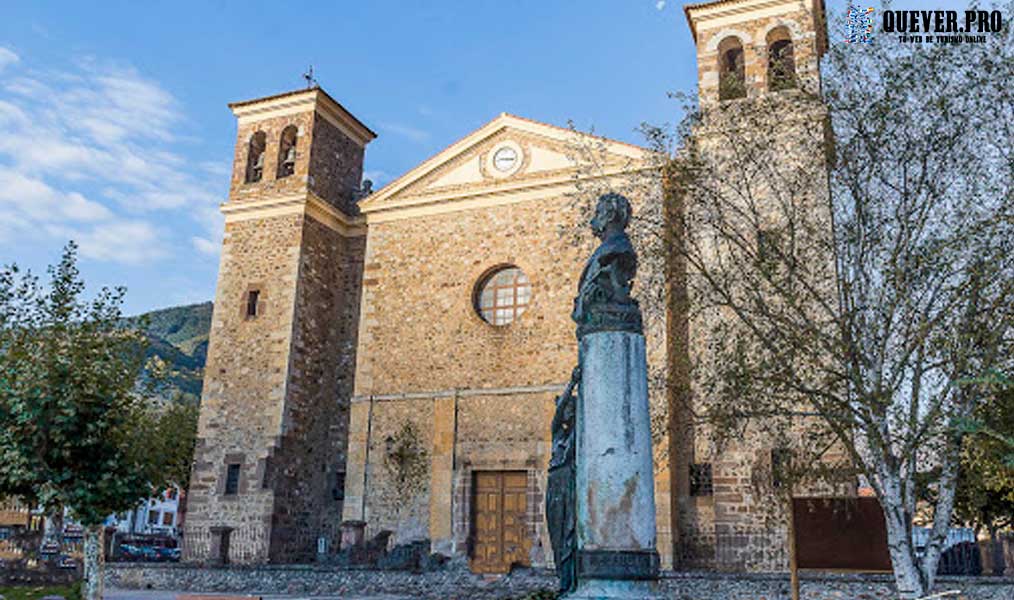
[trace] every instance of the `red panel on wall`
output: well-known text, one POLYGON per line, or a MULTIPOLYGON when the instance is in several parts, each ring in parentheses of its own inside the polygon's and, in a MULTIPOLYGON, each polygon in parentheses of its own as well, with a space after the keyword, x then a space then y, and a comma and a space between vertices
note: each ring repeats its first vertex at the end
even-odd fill
POLYGON ((866 572, 891 571, 891 563, 888 551, 886 527, 883 513, 878 498, 861 497, 857 498, 792 498, 797 568, 805 569, 868 571, 866 572))

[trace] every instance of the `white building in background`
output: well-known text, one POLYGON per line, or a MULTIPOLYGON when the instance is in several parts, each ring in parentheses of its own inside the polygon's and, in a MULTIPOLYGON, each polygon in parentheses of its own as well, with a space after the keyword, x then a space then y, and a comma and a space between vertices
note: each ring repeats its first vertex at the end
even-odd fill
POLYGON ((157 534, 177 537, 181 526, 179 511, 182 491, 177 487, 172 487, 159 496, 151 498, 138 505, 135 509, 124 514, 111 516, 106 520, 106 525, 116 527, 117 531, 124 534, 157 534))

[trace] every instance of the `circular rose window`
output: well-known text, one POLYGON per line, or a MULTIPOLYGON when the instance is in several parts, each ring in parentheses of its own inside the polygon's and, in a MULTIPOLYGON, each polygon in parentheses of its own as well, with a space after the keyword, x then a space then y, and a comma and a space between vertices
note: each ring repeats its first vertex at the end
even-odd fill
POLYGON ((531 299, 531 287, 528 277, 518 268, 514 266, 507 266, 495 270, 480 280, 476 288, 475 303, 478 314, 487 322, 496 326, 503 326, 509 324, 525 311, 531 299))

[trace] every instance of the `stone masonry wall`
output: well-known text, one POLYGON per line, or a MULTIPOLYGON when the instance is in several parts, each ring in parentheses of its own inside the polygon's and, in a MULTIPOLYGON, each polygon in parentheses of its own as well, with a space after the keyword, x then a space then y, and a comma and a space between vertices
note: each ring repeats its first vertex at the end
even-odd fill
POLYGON ((573 322, 569 320, 574 292, 583 263, 593 248, 590 231, 577 248, 557 232, 560 224, 574 222, 577 218, 561 197, 382 223, 370 227, 365 268, 360 352, 357 358, 356 395, 420 392, 458 388, 508 387, 564 383, 568 378, 576 356, 573 322), (520 267, 531 280, 532 296, 528 309, 507 327, 495 327, 482 320, 474 309, 473 294, 477 281, 489 270, 508 263, 520 267))
POLYGON ((350 216, 357 215, 359 211, 356 202, 356 194, 360 188, 363 170, 364 148, 353 141, 327 120, 315 113, 313 121, 313 143, 309 163, 309 190, 350 216))
POLYGON ((376 402, 373 407, 369 457, 366 473, 367 498, 364 519, 367 523, 367 536, 372 537, 382 530, 394 531, 391 544, 400 544, 429 537, 429 488, 431 474, 429 458, 433 444, 433 405, 431 400, 414 400, 376 402), (398 459, 398 446, 403 444, 414 454, 401 463, 398 459))
POLYGON ((352 384, 362 258, 362 238, 346 238, 307 216, 303 222, 302 249, 286 398, 282 420, 282 438, 269 463, 270 478, 264 483, 275 490, 276 506, 272 528, 272 561, 307 561, 315 555, 318 537, 325 537, 330 548, 337 548, 341 515, 341 489, 344 485, 345 459, 348 425, 348 405, 352 384))
MULTIPOLYGON (((471 528, 471 483, 475 470, 517 470, 530 472, 528 520, 531 526, 532 564, 547 564, 550 555, 542 508, 554 396, 569 377, 578 356, 570 314, 578 277, 595 242, 585 226, 579 245, 560 230, 581 222, 581 215, 569 197, 549 196, 545 199, 373 224, 367 240, 356 385, 348 468, 367 462, 366 471, 350 480, 348 496, 362 506, 365 488, 365 512, 351 504, 344 518, 367 520, 368 536, 384 529, 395 529, 400 544, 411 536, 429 537, 435 550, 466 554, 471 528), (392 499, 382 473, 384 440, 410 418, 432 441, 428 479, 415 498, 392 499), (501 265, 516 265, 530 277, 533 298, 526 311, 507 327, 495 327, 482 320, 474 309, 474 289, 485 273, 501 265), (539 386, 548 387, 546 392, 524 391, 539 386), (370 406, 370 396, 382 397, 370 406), (436 399, 429 392, 445 394, 436 399), (499 390, 484 396, 483 390, 499 390)), ((671 553, 668 512, 668 465, 664 459, 656 465, 659 502, 659 549, 668 564, 671 553)), ((648 360, 664 360, 664 343, 656 353, 648 360)), ((646 335, 664 339, 664 332, 652 330, 646 335)), ((662 393, 656 401, 664 407, 666 400, 662 393)))
POLYGON ((311 145, 316 144, 313 137, 315 118, 315 112, 308 112, 269 118, 253 122, 242 123, 238 125, 230 192, 230 202, 240 202, 262 199, 269 196, 277 197, 305 193, 310 172, 311 145), (282 131, 291 124, 297 127, 296 158, 294 174, 280 179, 276 178, 279 159, 279 150, 282 131), (249 141, 256 132, 265 132, 266 144, 263 167, 263 176, 259 182, 250 183, 246 182, 249 153, 249 141))
POLYGON ((231 558, 238 562, 266 561, 268 557, 268 533, 274 505, 273 493, 262 485, 269 452, 277 443, 289 361, 290 337, 303 224, 299 216, 226 223, 205 374, 194 466, 188 498, 188 516, 185 526, 185 560, 211 559, 210 527, 225 526, 234 527, 231 542, 231 558), (238 495, 224 496, 226 464, 241 463, 238 495), (254 319, 246 316, 246 294, 252 289, 260 290, 259 313, 254 319))
MULTIPOLYGON (((462 567, 422 573, 404 571, 338 570, 303 566, 194 569, 182 566, 120 563, 106 563, 107 585, 128 589, 155 589, 189 591, 274 594, 347 595, 368 592, 372 594, 439 600, 486 600, 519 599, 530 593, 555 588, 555 578, 550 571, 539 569, 519 569, 504 577, 492 579, 471 573, 462 567)), ((728 574, 693 572, 662 572, 654 597, 672 600, 790 600, 788 574, 728 574)), ((882 575, 801 574, 801 600, 893 600, 896 596, 890 577, 882 575)), ((1008 600, 1014 596, 1014 578, 940 577, 934 592, 960 590, 954 600, 1008 600)))

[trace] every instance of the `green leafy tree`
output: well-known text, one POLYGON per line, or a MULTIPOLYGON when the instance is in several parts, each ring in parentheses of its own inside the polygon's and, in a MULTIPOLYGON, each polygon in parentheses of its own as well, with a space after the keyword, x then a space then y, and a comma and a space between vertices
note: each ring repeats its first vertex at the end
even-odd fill
POLYGON ((0 270, 0 495, 13 496, 51 512, 66 508, 85 528, 85 595, 89 600, 101 597, 102 523, 108 515, 132 508, 139 498, 150 494, 152 481, 157 481, 160 465, 150 450, 145 403, 136 382, 144 367, 144 336, 119 326, 124 288, 102 289, 92 300, 83 300, 84 285, 76 266, 77 246, 72 242, 67 245, 58 264, 49 268, 50 284, 45 288, 32 273, 21 273, 15 265, 0 270))
POLYGON ((997 533, 1001 530, 1014 527, 1014 422, 1014 387, 1007 387, 999 390, 990 401, 979 407, 974 417, 961 424, 961 429, 966 433, 955 497, 955 522, 971 524, 977 530, 985 528, 990 535, 994 574, 1002 574, 1004 568, 1003 549, 997 533))
POLYGON ((175 486, 185 490, 189 484, 191 468, 196 440, 199 405, 194 402, 189 402, 178 399, 168 403, 158 411, 157 419, 153 438, 156 442, 155 452, 160 458, 159 478, 153 484, 159 487, 175 486))

